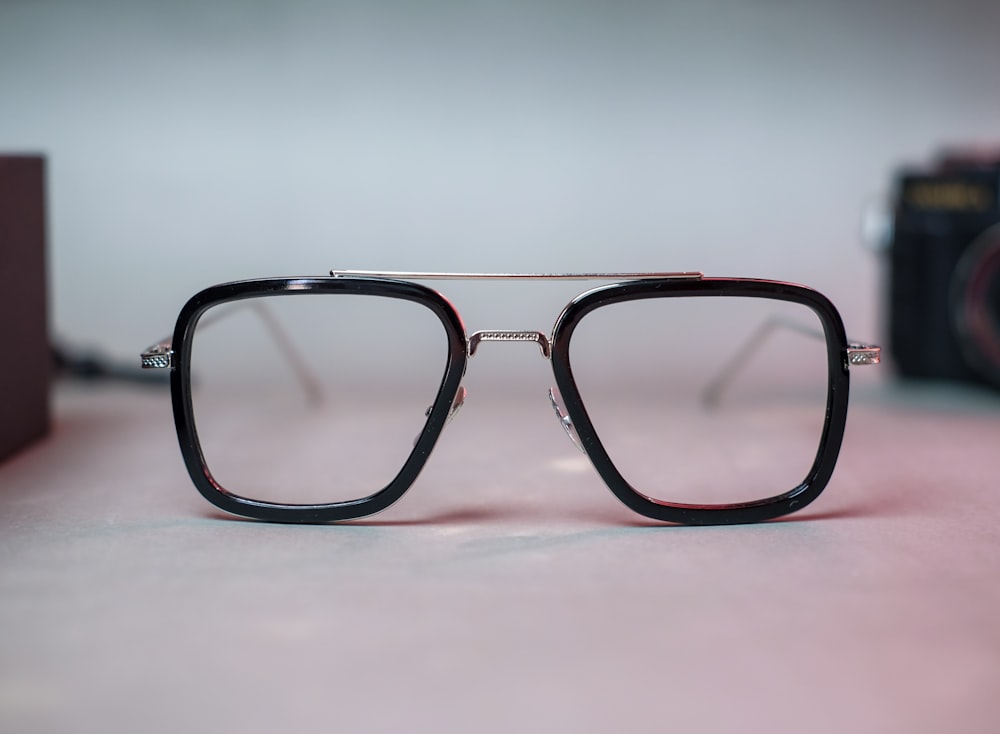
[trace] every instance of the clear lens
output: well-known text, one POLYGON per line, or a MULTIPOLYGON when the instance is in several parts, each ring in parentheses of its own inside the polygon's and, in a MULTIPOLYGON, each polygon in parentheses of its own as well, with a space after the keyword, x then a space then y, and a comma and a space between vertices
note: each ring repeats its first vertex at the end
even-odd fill
POLYGON ((805 479, 817 455, 825 419, 828 378, 827 346, 819 317, 807 306, 763 298, 733 297, 680 297, 634 300, 601 307, 583 317, 572 336, 569 351, 571 367, 588 414, 601 441, 617 469, 635 490, 657 501, 702 505, 729 504, 767 499, 795 488, 805 479))
POLYGON ((401 470, 426 422, 426 413, 436 398, 448 361, 448 336, 437 315, 421 304, 394 298, 339 293, 301 294, 252 298, 213 307, 199 320, 191 347, 192 404, 196 429, 206 464, 216 482, 229 492, 248 499, 287 504, 330 503, 364 498, 386 487, 401 470))

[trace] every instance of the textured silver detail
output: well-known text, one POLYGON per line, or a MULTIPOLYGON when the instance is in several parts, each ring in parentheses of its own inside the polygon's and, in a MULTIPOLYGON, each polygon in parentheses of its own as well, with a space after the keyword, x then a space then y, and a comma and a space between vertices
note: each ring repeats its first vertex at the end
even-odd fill
POLYGON ((174 366, 172 345, 170 341, 165 341, 152 346, 141 353, 141 367, 144 369, 169 369, 174 366))
POLYGON ((549 340, 542 332, 532 331, 488 330, 490 331, 477 331, 470 336, 468 342, 468 353, 470 357, 474 355, 480 342, 487 341, 520 341, 537 343, 544 358, 548 359, 551 353, 549 340))
POLYGON ((557 273, 463 273, 433 272, 379 271, 356 270, 331 270, 330 275, 334 277, 361 277, 403 280, 581 280, 594 280, 617 281, 660 279, 678 280, 699 280, 704 277, 702 272, 617 272, 557 273))
POLYGON ((851 366, 859 366, 876 365, 880 363, 880 357, 881 347, 874 345, 852 343, 848 345, 847 353, 848 361, 851 366))

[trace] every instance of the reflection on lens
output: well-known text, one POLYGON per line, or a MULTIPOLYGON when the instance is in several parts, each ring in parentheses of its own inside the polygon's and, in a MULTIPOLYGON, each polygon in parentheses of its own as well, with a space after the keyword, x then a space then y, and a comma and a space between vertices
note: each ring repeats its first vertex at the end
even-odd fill
POLYGON ((247 299, 214 307, 201 316, 193 341, 191 355, 192 399, 195 424, 204 459, 214 480, 227 492, 249 499, 284 504, 323 504, 365 498, 388 485, 407 461, 440 387, 448 357, 447 333, 436 315, 423 305, 400 299, 344 293, 302 294, 247 299))
POLYGON ((658 297, 611 304, 585 315, 573 333, 569 351, 570 363, 587 412, 603 445, 619 472, 636 491, 656 501, 701 505, 727 504, 762 500, 786 493, 802 483, 816 460, 825 419, 828 382, 827 348, 820 319, 806 306, 764 298, 732 297, 658 297))

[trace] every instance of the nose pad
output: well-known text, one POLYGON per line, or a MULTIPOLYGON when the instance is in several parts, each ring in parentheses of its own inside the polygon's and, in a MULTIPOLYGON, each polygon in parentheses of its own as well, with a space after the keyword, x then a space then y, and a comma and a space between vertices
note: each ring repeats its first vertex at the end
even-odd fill
POLYGON ((579 436, 574 426, 571 418, 563 409, 560 403, 561 397, 557 388, 551 387, 548 394, 550 402, 557 417, 565 432, 572 442, 582 453, 586 453, 579 436))
POLYGON ((445 425, 451 422, 451 421, 464 404, 465 399, 467 396, 467 391, 464 386, 460 386, 456 394, 448 414, 445 425))
MULTIPOLYGON (((460 386, 454 398, 444 425, 448 425, 463 405, 468 392, 464 386, 460 386)), ((425 412, 425 417, 429 417, 434 406, 429 406, 425 412)), ((412 443, 416 446, 422 432, 417 434, 412 443)))

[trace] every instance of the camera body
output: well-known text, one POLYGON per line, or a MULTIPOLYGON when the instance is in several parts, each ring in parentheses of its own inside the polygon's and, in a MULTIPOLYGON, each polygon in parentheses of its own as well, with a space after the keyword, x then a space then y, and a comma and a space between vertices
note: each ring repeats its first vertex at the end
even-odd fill
POLYGON ((1000 156, 949 155, 941 157, 930 171, 902 171, 895 184, 893 232, 889 249, 889 347, 899 372, 904 376, 951 379, 990 384, 1000 389, 1000 156))

